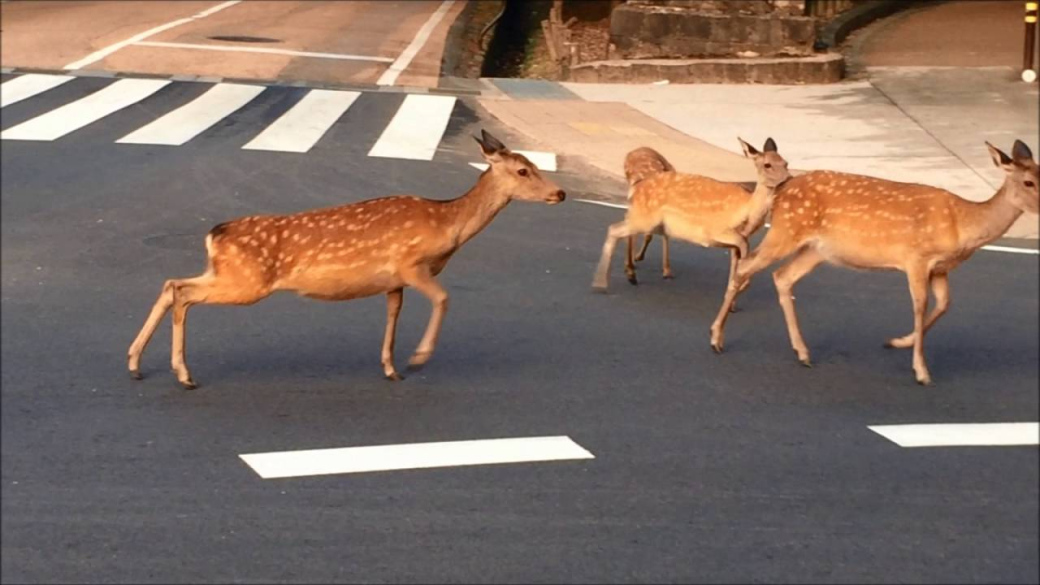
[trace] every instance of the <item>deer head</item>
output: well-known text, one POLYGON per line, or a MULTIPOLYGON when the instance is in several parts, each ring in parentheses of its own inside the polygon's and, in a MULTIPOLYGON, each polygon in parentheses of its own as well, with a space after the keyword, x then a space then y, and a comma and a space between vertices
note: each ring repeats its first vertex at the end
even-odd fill
POLYGON ((485 173, 490 175, 495 190, 511 199, 530 201, 542 201, 551 205, 563 202, 566 193, 551 181, 543 177, 535 165, 522 155, 512 152, 497 139, 482 129, 481 138, 474 137, 480 146, 484 158, 490 166, 485 173))
POLYGON ((738 137, 740 143, 746 156, 754 160, 758 176, 758 181, 767 187, 774 188, 780 185, 791 177, 788 171, 788 162, 778 154, 776 145, 772 138, 767 139, 761 153, 752 146, 738 137))
POLYGON ((1013 145, 1012 156, 1008 156, 988 142, 986 144, 995 165, 1003 170, 1006 174, 1002 189, 1010 202, 1016 207, 1026 212, 1037 214, 1040 210, 1040 191, 1038 191, 1038 166, 1028 146, 1020 140, 1016 140, 1013 145))

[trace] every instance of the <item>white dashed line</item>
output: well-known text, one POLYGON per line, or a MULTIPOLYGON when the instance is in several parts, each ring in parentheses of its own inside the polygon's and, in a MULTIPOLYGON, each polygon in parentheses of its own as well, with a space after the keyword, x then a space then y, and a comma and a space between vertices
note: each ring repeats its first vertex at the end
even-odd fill
POLYGON ((1024 446, 1040 444, 1040 423, 1030 422, 1020 423, 992 423, 880 425, 868 426, 869 429, 902 447, 977 446, 1024 446))
POLYGON ((245 454, 239 456, 261 477, 265 479, 382 471, 528 462, 592 459, 593 455, 566 436, 539 437, 421 443, 245 454))

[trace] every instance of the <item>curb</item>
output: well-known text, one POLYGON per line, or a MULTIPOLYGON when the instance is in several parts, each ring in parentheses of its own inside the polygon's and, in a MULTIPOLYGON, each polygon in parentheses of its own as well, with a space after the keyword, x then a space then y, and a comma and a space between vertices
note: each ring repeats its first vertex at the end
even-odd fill
POLYGON ((277 87, 361 91, 365 92, 434 94, 443 95, 453 95, 457 97, 479 97, 484 94, 481 90, 464 88, 403 86, 385 86, 363 83, 347 83, 275 80, 251 78, 240 78, 175 74, 155 74, 82 69, 78 70, 68 70, 20 67, 3 67, 2 74, 42 74, 125 79, 166 79, 177 82, 236 83, 277 87))
POLYGON ((696 59, 649 59, 587 62, 570 68, 568 82, 622 83, 651 83, 661 80, 677 83, 722 84, 753 84, 757 83, 785 85, 824 84, 840 82, 844 77, 845 69, 844 56, 837 52, 806 57, 738 59, 728 58, 696 59))
POLYGON ((814 48, 819 51, 824 51, 839 46, 849 33, 874 21, 891 15, 899 11, 924 5, 941 3, 946 0, 872 0, 855 6, 845 11, 829 22, 819 31, 814 48))
POLYGON ((448 29, 445 44, 442 55, 439 80, 447 77, 451 77, 455 74, 462 51, 462 34, 472 18, 475 8, 475 4, 468 1, 462 10, 448 29))

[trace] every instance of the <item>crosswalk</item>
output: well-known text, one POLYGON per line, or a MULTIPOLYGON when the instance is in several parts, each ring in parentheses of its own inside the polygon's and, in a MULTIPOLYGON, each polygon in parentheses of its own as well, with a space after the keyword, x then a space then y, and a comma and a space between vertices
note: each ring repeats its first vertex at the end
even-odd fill
MULTIPOLYGON (((60 103, 2 130, 0 140, 48 142, 62 139, 77 131, 107 119, 116 118, 121 111, 147 112, 154 119, 113 140, 116 144, 178 147, 191 143, 211 129, 234 125, 236 117, 251 108, 266 108, 261 114, 248 118, 264 125, 239 130, 253 133, 239 148, 245 150, 303 154, 308 152, 321 142, 366 93, 381 99, 400 102, 367 152, 369 157, 432 161, 440 148, 458 104, 457 98, 449 95, 409 94, 402 96, 395 93, 293 88, 272 88, 258 85, 224 82, 210 84, 154 79, 112 79, 108 84, 85 95, 76 94, 66 103, 60 103), (190 89, 171 91, 176 85, 194 84, 190 89), (272 99, 258 99, 263 94, 272 99)), ((20 75, 0 84, 0 109, 20 103, 29 108, 35 98, 61 102, 66 96, 53 93, 76 85, 75 76, 31 73, 20 75)), ((553 153, 523 151, 540 169, 556 171, 556 157, 553 153)), ((370 103, 355 118, 355 124, 364 124, 364 132, 371 133, 372 116, 387 114, 370 103)))

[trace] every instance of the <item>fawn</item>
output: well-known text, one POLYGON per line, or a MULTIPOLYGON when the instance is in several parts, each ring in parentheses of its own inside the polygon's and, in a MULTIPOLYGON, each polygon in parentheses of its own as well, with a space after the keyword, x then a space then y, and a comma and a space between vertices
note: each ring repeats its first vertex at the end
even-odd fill
MULTIPOLYGON (((636 185, 650 177, 663 172, 675 172, 674 167, 657 151, 648 147, 640 147, 629 152, 626 156, 624 162, 624 169, 626 180, 629 185, 628 198, 630 201, 635 191, 636 185)), ((647 232, 644 237, 643 246, 633 261, 634 235, 629 235, 627 239, 626 264, 626 273, 629 277, 629 282, 634 285, 638 283, 635 276, 634 261, 642 261, 652 239, 653 235, 647 232)), ((670 279, 674 276, 670 268, 668 236, 658 229, 657 234, 662 236, 662 264, 663 278, 670 279)))
POLYGON ((432 356, 448 305, 448 293, 435 279, 455 252, 489 224, 512 199, 556 204, 565 200, 565 192, 543 176, 526 157, 512 152, 484 130, 476 139, 489 166, 465 195, 452 200, 431 200, 413 196, 392 196, 288 215, 247 217, 216 225, 205 238, 208 261, 205 273, 195 278, 167 280, 140 333, 129 348, 128 365, 132 377, 140 380, 139 363, 143 351, 165 313, 173 308, 171 365, 180 383, 189 390, 196 387, 184 360, 186 313, 191 304, 251 305, 277 291, 294 291, 302 296, 329 301, 349 300, 383 293, 387 294, 387 320, 381 358, 385 376, 391 380, 402 380, 392 363, 396 324, 402 306, 404 286, 412 286, 432 302, 432 313, 425 332, 408 366, 413 369, 423 366, 432 356))
MULTIPOLYGON (((766 140, 762 153, 738 137, 746 156, 754 161, 759 179, 752 195, 737 183, 722 182, 707 177, 670 172, 657 173, 633 186, 629 206, 624 220, 610 226, 592 284, 593 288, 602 291, 607 290, 611 260, 617 239, 639 233, 661 233, 707 247, 729 247, 731 251, 731 279, 738 259, 747 255, 747 235, 754 232, 764 221, 770 209, 776 188, 790 177, 786 162, 779 154, 772 138, 766 140)), ((626 263, 626 274, 630 282, 635 283, 634 265, 626 263)))
POLYGON ((1005 172, 1005 180, 992 199, 979 203, 968 201, 939 188, 829 171, 814 171, 789 180, 778 195, 773 210, 771 227, 757 249, 740 263, 727 289, 723 304, 711 328, 711 345, 716 352, 722 352, 728 307, 746 286, 753 275, 777 261, 794 254, 793 258, 772 274, 793 349, 803 365, 811 366, 810 355, 799 329, 792 292, 794 285, 822 262, 858 269, 897 270, 906 273, 912 300, 914 327, 912 333, 888 340, 885 345, 892 348, 913 348, 913 367, 918 384, 927 385, 932 382, 923 353, 923 336, 948 309, 950 300, 948 274, 980 247, 1000 237, 1023 212, 1038 213, 1040 206, 1038 191, 1038 167, 1028 146, 1016 139, 1010 157, 986 141, 993 163, 1005 172), (926 319, 929 287, 936 298, 936 306, 926 319))

